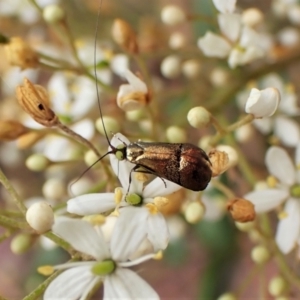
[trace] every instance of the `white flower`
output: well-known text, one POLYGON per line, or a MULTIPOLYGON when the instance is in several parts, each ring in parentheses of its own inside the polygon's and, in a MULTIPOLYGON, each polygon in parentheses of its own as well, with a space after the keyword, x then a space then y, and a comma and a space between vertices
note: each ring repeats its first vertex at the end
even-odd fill
POLYGON ((256 212, 261 213, 273 210, 285 201, 284 211, 278 225, 276 236, 276 243, 283 253, 289 253, 294 247, 300 237, 300 195, 299 191, 300 187, 300 181, 299 172, 296 167, 300 162, 300 144, 299 142, 296 150, 295 165, 292 161, 285 150, 279 147, 272 146, 267 152, 266 157, 266 165, 269 171, 279 182, 275 187, 262 190, 253 191, 245 195, 244 198, 250 200, 255 206, 256 212))
POLYGON ((104 292, 104 299, 119 299, 123 298, 132 299, 159 299, 157 293, 141 278, 134 272, 126 268, 153 258, 153 254, 142 257, 132 261, 128 261, 130 254, 134 251, 141 241, 141 232, 139 226, 132 228, 126 227, 126 230, 116 230, 118 226, 114 229, 110 243, 106 243, 102 232, 99 227, 94 227, 86 221, 63 218, 54 224, 53 228, 53 232, 60 236, 69 243, 75 249, 94 258, 96 261, 86 261, 63 264, 55 267, 55 269, 68 269, 52 281, 46 290, 44 296, 45 300, 65 298, 72 299, 84 299, 97 283, 103 280, 104 292))
POLYGON ((117 95, 117 103, 120 108, 127 111, 138 109, 146 105, 148 97, 148 89, 145 83, 139 78, 135 75, 128 69, 124 71, 124 76, 130 84, 122 84, 117 95))
POLYGON ((254 87, 251 91, 247 101, 245 109, 246 113, 250 113, 252 114, 257 118, 268 117, 274 114, 279 104, 280 100, 280 95, 279 91, 275 88, 267 88, 263 90, 259 90, 255 88, 254 87))
POLYGON ((218 9, 224 13, 218 14, 218 21, 220 29, 224 37, 208 31, 204 36, 198 40, 198 46, 206 56, 224 58, 228 57, 228 63, 231 68, 234 68, 239 65, 243 65, 263 56, 264 54, 263 46, 261 42, 263 39, 259 34, 250 27, 242 23, 242 15, 232 13, 233 9, 220 7, 230 5, 234 8, 235 4, 234 1, 214 1, 218 3, 219 8, 218 9))
MULTIPOLYGON (((181 188, 180 186, 165 179, 156 178, 144 187, 143 182, 136 179, 135 174, 132 170, 135 165, 125 160, 120 162, 115 155, 110 155, 111 164, 115 174, 119 177, 122 187, 119 191, 121 191, 121 203, 116 203, 115 199, 116 195, 113 193, 101 193, 83 195, 73 198, 68 201, 68 212, 83 215, 102 213, 115 209, 118 204, 120 216, 118 222, 124 222, 124 226, 130 224, 135 227, 137 222, 140 228, 144 230, 144 237, 149 239, 155 250, 165 249, 167 245, 169 237, 166 223, 162 214, 155 208, 154 201, 154 197, 161 197, 172 193, 181 188), (139 201, 134 207, 126 201, 125 196, 129 200, 132 196, 139 201)), ((116 134, 110 142, 115 148, 116 146, 130 143, 122 134, 116 134)))
MULTIPOLYGON (((276 74, 270 74, 263 79, 259 84, 260 88, 264 89, 271 86, 279 91, 280 95, 280 101, 276 112, 271 118, 255 119, 252 124, 261 132, 264 134, 270 134, 273 130, 275 136, 285 145, 291 147, 295 147, 300 140, 300 130, 298 122, 289 117, 300 115, 300 109, 297 105, 297 96, 295 92, 293 87, 284 83, 280 77, 276 74)), ((239 107, 243 110, 246 104, 249 91, 245 90, 239 94, 237 99, 239 107)))

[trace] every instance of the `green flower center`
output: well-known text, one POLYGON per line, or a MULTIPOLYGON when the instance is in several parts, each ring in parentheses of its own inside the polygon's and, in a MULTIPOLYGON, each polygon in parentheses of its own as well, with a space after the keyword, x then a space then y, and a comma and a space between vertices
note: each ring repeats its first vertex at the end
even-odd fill
POLYGON ((297 197, 300 198, 300 185, 293 185, 295 186, 291 187, 290 192, 293 197, 297 197))
POLYGON ((128 194, 126 197, 126 202, 130 204, 130 205, 137 206, 141 204, 142 204, 143 198, 139 195, 135 193, 131 193, 133 194, 128 194))
POLYGON ((114 261, 112 260, 107 260, 99 262, 98 262, 94 264, 91 270, 93 274, 100 276, 102 276, 110 274, 115 270, 116 266, 114 261))
POLYGON ((121 161, 125 159, 124 155, 124 151, 125 145, 119 145, 115 148, 118 149, 115 154, 116 158, 121 161))

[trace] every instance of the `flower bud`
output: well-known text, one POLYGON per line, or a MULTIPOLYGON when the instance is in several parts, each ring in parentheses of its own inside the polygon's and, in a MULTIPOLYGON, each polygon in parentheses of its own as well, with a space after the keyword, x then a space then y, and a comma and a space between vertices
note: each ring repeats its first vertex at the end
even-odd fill
POLYGON ((43 87, 38 85, 34 85, 25 77, 23 85, 19 85, 16 89, 16 96, 20 105, 23 109, 25 111, 37 122, 47 127, 51 127, 57 125, 59 121, 57 117, 54 112, 50 109, 49 104, 49 99, 48 95, 46 91, 43 87))
POLYGON ((249 141, 254 135, 254 129, 252 125, 253 124, 246 124, 241 127, 235 130, 234 134, 237 141, 241 143, 244 143, 249 141))
POLYGON ((185 207, 184 214, 186 221, 191 224, 195 224, 199 222, 204 217, 205 213, 205 207, 202 202, 198 201, 192 201, 194 202, 189 202, 185 207))
POLYGON ((237 300, 238 298, 232 293, 225 293, 221 295, 216 299, 219 300, 237 300))
POLYGON ((186 78, 192 79, 197 78, 200 73, 201 67, 201 65, 199 61, 195 59, 191 59, 186 61, 182 64, 182 72, 186 78))
POLYGON ((195 107, 193 108, 188 112, 187 119, 191 126, 195 128, 201 128, 209 124, 211 118, 211 114, 203 107, 199 106, 200 107, 195 107))
POLYGON ((255 226, 255 222, 251 222, 251 221, 245 223, 236 221, 235 224, 238 229, 243 232, 248 232, 254 228, 255 226))
POLYGON ((16 139, 29 131, 28 128, 27 128, 17 121, 12 120, 2 121, 0 119, 0 141, 11 141, 16 139))
POLYGON ((39 201, 30 206, 26 213, 26 219, 28 223, 36 232, 41 234, 51 229, 52 226, 54 222, 54 214, 52 209, 50 205, 45 201, 39 201))
POLYGON ((209 78, 210 78, 211 83, 216 87, 221 87, 227 84, 228 82, 229 76, 228 72, 221 68, 214 68, 210 74, 209 78))
POLYGON ((247 100, 245 109, 246 113, 250 113, 254 115, 256 118, 260 118, 272 116, 275 112, 279 104, 280 100, 280 95, 279 91, 275 88, 267 88, 263 90, 259 90, 254 88, 251 91, 249 96, 247 100))
POLYGON ((20 67, 21 69, 34 68, 38 67, 39 63, 39 59, 38 55, 22 38, 18 37, 12 37, 9 42, 9 43, 4 46, 5 51, 8 60, 11 65, 20 67))
POLYGON ((125 111, 129 111, 139 109, 144 106, 150 101, 147 87, 145 83, 138 77, 130 71, 126 70, 124 74, 129 84, 122 84, 119 89, 117 97, 117 103, 119 107, 125 111))
POLYGON ((270 280, 268 288, 269 292, 272 296, 277 297, 283 294, 285 291, 287 287, 287 283, 285 279, 281 276, 277 276, 275 277, 274 277, 270 280))
POLYGON ((42 154, 33 154, 27 158, 25 163, 28 169, 34 171, 42 171, 46 169, 50 164, 51 166, 51 161, 45 156, 42 154))
POLYGON ((161 18, 162 22, 168 25, 175 25, 183 22, 186 18, 184 13, 182 9, 179 7, 175 5, 168 5, 164 7, 161 12, 161 18))
POLYGON ((254 27, 260 24, 264 20, 264 16, 262 12, 259 9, 255 8, 247 8, 249 9, 245 9, 242 14, 242 23, 250 27, 254 27))
POLYGON ((102 134, 103 135, 105 135, 105 130, 104 132, 103 124, 104 123, 106 130, 106 132, 110 132, 115 133, 120 131, 120 127, 118 122, 115 118, 108 116, 103 116, 103 118, 98 118, 95 125, 98 132, 102 134), (102 122, 103 119, 103 123, 102 122))
POLYGON ((213 149, 208 153, 208 157, 209 157, 211 163, 212 177, 214 177, 218 176, 227 170, 230 166, 228 154, 226 152, 217 150, 218 149, 213 149))
POLYGON ((171 55, 167 57, 162 61, 160 69, 163 76, 169 79, 173 79, 179 76, 180 72, 180 60, 178 56, 176 55, 171 55))
POLYGON ((112 28, 112 35, 115 42, 122 47, 127 51, 131 53, 138 53, 138 46, 135 33, 134 32, 131 26, 125 21, 121 19, 115 19, 112 28))
POLYGON ((126 116, 127 120, 131 121, 136 122, 140 120, 144 117, 144 113, 143 109, 137 109, 139 110, 127 111, 126 112, 126 116))
POLYGON ((269 250, 265 247, 265 246, 261 245, 253 248, 251 252, 251 257, 254 262, 258 264, 263 264, 267 262, 269 260, 270 256, 269 250))
POLYGON ((252 221, 255 219, 256 215, 253 203, 245 199, 240 198, 236 198, 236 199, 229 201, 227 205, 227 208, 231 215, 234 220, 240 222, 247 222, 252 221))
POLYGON ((23 233, 19 233, 21 234, 17 234, 12 240, 10 244, 10 248, 13 253, 16 254, 22 254, 26 252, 30 248, 32 240, 31 235, 23 233))
POLYGON ((64 10, 60 6, 56 4, 46 6, 43 10, 43 17, 46 22, 51 23, 56 23, 63 20, 65 16, 65 14, 64 10))
POLYGON ((172 143, 182 143, 186 141, 186 134, 185 130, 177 126, 171 126, 167 128, 166 133, 167 140, 172 143))
POLYGON ((93 150, 89 150, 85 153, 84 157, 84 161, 88 167, 92 167, 90 166, 96 167, 97 165, 97 163, 95 162, 99 161, 99 158, 93 150))
POLYGON ((58 201, 58 200, 62 200, 62 198, 66 195, 67 191, 66 190, 66 186, 62 180, 57 178, 50 178, 52 179, 48 179, 44 184, 42 188, 43 193, 45 197, 45 198, 58 201))
POLYGON ((169 47, 172 49, 178 49, 183 48, 186 44, 186 37, 183 33, 177 32, 173 32, 175 33, 172 33, 169 39, 169 47))

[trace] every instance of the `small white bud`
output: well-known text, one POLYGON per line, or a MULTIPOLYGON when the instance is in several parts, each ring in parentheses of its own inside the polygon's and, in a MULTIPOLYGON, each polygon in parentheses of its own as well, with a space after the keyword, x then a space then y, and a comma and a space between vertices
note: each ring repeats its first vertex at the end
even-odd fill
POLYGON ((29 234, 21 233, 19 234, 17 234, 12 240, 10 244, 10 248, 13 254, 20 254, 24 253, 30 248, 32 240, 30 235, 29 234))
POLYGON ((212 138, 212 136, 210 135, 203 135, 199 140, 197 144, 199 148, 206 149, 210 149, 211 147, 210 143, 212 138))
POLYGON ((212 84, 216 87, 221 87, 227 84, 229 79, 228 72, 223 69, 219 68, 214 68, 211 73, 210 76, 210 80, 212 84))
MULTIPOLYGON (((103 116, 103 119, 102 117, 106 130, 106 132, 111 133, 115 133, 120 131, 120 127, 119 124, 115 118, 108 116, 103 116)), ((105 133, 102 122, 101 118, 98 118, 95 125, 98 132, 102 134, 103 135, 105 135, 105 133)))
POLYGON ((167 128, 166 133, 167 140, 172 143, 182 143, 186 141, 186 134, 185 130, 177 126, 171 126, 167 128))
POLYGON ((43 11, 43 17, 46 22, 51 23, 55 23, 60 21, 64 19, 65 15, 65 13, 63 9, 59 5, 53 4, 45 7, 43 11))
POLYGON ((232 293, 228 293, 230 292, 226 293, 225 293, 221 295, 216 299, 218 300, 237 300, 237 297, 232 293))
POLYGON ((254 129, 252 125, 251 124, 247 124, 235 130, 235 132, 234 132, 236 140, 241 143, 244 143, 248 141, 253 137, 254 133, 254 129))
POLYGON ((195 107, 193 108, 188 112, 187 119, 191 126, 195 128, 201 128, 209 124, 211 116, 211 115, 204 107, 198 106, 200 107, 195 107))
POLYGON ((266 246, 261 245, 253 248, 251 252, 251 257, 253 261, 257 264, 263 264, 269 260, 270 256, 269 250, 265 247, 266 246))
POLYGON ((254 27, 261 23, 264 19, 264 15, 263 14, 259 9, 255 8, 251 8, 244 10, 242 14, 242 23, 250 27, 254 27))
POLYGON ((51 163, 49 159, 45 156, 41 154, 33 154, 27 158, 25 163, 28 169, 34 171, 42 171, 46 169, 51 163))
POLYGON ((200 73, 201 67, 201 65, 199 61, 195 59, 191 59, 186 61, 182 64, 182 72, 186 78, 192 79, 197 78, 200 73))
POLYGON ((296 25, 299 25, 300 23, 300 5, 296 4, 295 4, 291 6, 290 6, 287 12, 288 16, 288 17, 291 22, 292 23, 296 25))
POLYGON ((98 165, 94 163, 99 160, 99 158, 95 153, 94 151, 90 150, 89 150, 85 153, 84 158, 84 160, 87 166, 89 166, 89 167, 93 165, 93 168, 95 165, 95 167, 98 165))
POLYGON ((126 116, 127 120, 135 122, 141 120, 142 118, 145 114, 144 115, 144 110, 142 109, 139 109, 131 111, 126 111, 126 116))
POLYGON ((284 46, 290 47, 294 46, 298 44, 300 40, 300 36, 298 31, 296 28, 292 27, 287 27, 283 29, 278 33, 278 39, 280 43, 284 46))
POLYGON ((161 18, 162 22, 168 25, 175 25, 183 22, 186 18, 184 13, 182 9, 179 7, 175 5, 168 5, 164 7, 161 12, 161 18))
POLYGON ((254 228, 255 224, 255 222, 254 221, 244 222, 237 222, 236 220, 235 224, 238 229, 243 232, 248 232, 254 228))
POLYGON ((199 222, 203 217, 205 214, 205 209, 204 204, 198 201, 194 201, 189 203, 188 203, 185 208, 184 215, 187 222, 191 224, 195 224, 199 222))
POLYGON ((48 179, 44 184, 42 190, 45 197, 45 198, 53 200, 62 200, 63 196, 66 195, 66 188, 64 183, 59 179, 55 178, 50 178, 52 179, 48 179))
POLYGON ((255 88, 254 87, 251 91, 246 103, 245 111, 252 114, 257 118, 267 117, 272 116, 275 112, 279 104, 280 100, 280 95, 279 91, 275 88, 267 88, 263 90, 259 90, 255 88))
POLYGON ((181 64, 180 59, 177 55, 170 55, 163 60, 161 64, 161 72, 163 76, 169 79, 171 79, 175 78, 179 76, 181 70, 180 68, 181 64))
POLYGON ((184 34, 179 32, 175 32, 173 33, 172 33, 169 39, 169 47, 172 49, 178 49, 183 48, 186 44, 186 38, 184 34))
POLYGON ((268 288, 270 294, 275 297, 279 296, 284 293, 284 292, 287 287, 287 283, 284 278, 280 276, 275 276, 277 277, 274 277, 270 280, 268 288))
POLYGON ((52 226, 54 222, 54 214, 52 209, 50 205, 45 201, 39 201, 30 206, 26 213, 26 219, 28 223, 35 231, 39 233, 43 233, 51 229, 52 226))

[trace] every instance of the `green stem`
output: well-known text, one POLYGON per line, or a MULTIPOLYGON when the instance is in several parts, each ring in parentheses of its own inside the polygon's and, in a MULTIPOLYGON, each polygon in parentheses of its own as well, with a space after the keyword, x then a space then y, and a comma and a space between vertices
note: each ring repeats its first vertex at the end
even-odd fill
POLYGON ((51 232, 44 233, 43 235, 51 240, 68 252, 72 254, 74 251, 74 250, 70 245, 70 244, 66 242, 66 241, 62 239, 58 236, 54 234, 54 233, 50 231, 51 232))
POLYGON ((0 168, 0 181, 4 187, 10 195, 15 204, 19 209, 22 213, 24 215, 25 215, 27 210, 24 204, 19 196, 16 191, 0 168))
POLYGON ((13 229, 17 228, 22 229, 26 229, 27 226, 29 230, 30 228, 27 223, 27 222, 22 221, 13 219, 2 215, 0 215, 0 225, 7 228, 11 228, 13 229))

